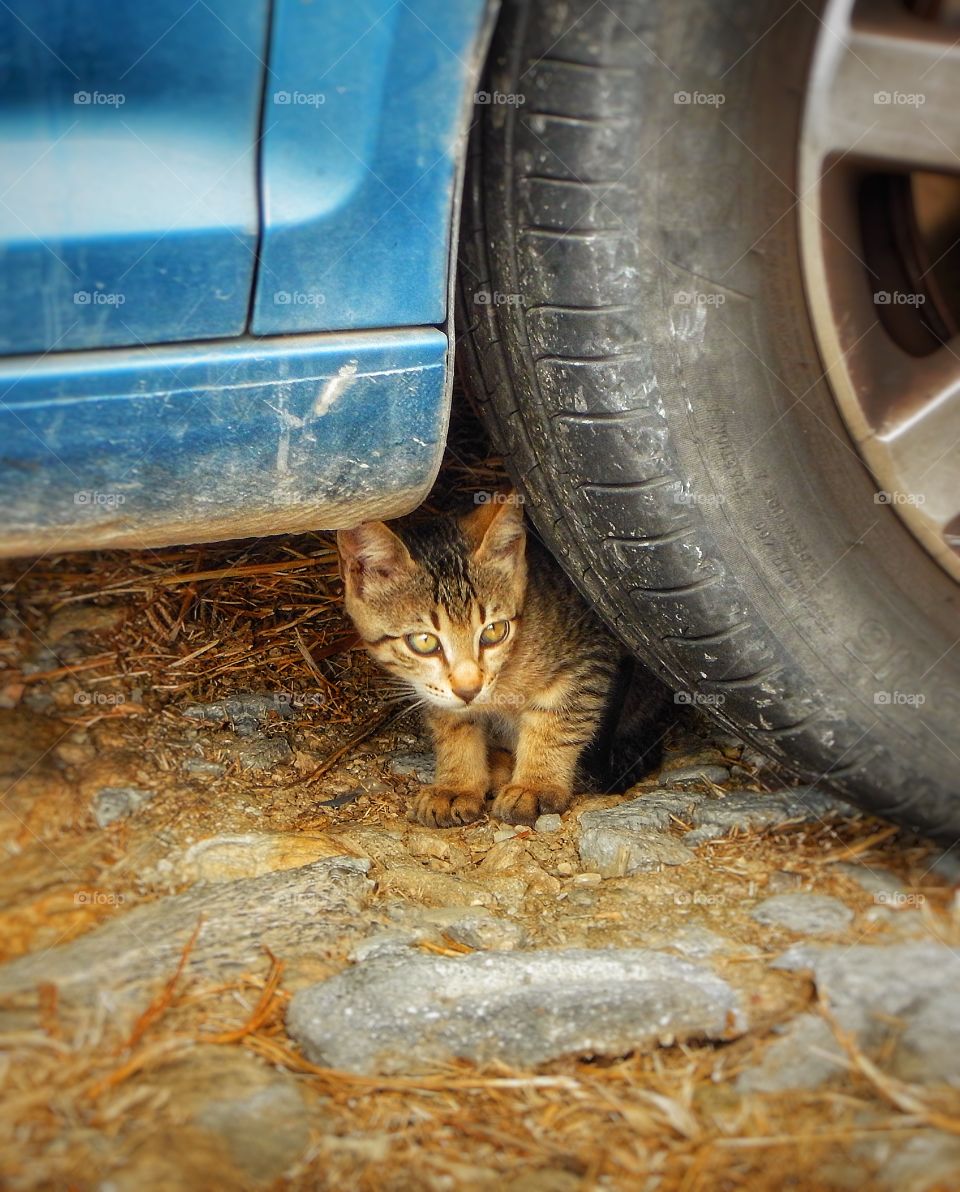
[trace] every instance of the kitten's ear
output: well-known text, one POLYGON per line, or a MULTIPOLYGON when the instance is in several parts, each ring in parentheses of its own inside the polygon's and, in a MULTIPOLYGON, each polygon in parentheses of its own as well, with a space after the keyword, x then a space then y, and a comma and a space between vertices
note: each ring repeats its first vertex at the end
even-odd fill
POLYGON ((407 549, 398 536, 382 522, 369 522, 349 530, 339 530, 337 535, 342 577, 348 590, 361 597, 370 586, 383 586, 413 571, 413 561, 407 549))
POLYGON ((522 556, 525 543, 525 533, 521 500, 516 494, 511 492, 503 494, 495 494, 495 499, 481 504, 462 522, 464 531, 473 545, 475 557, 480 561, 506 563, 519 561, 522 556))

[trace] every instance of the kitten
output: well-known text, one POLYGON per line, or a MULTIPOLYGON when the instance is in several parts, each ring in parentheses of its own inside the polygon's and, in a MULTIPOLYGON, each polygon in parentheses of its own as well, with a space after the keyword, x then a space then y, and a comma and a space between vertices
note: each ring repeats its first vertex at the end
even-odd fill
MULTIPOLYGON (((484 815, 487 792, 493 792, 492 815, 509 823, 530 824, 542 813, 566 811, 583 776, 577 769, 611 727, 625 700, 624 650, 585 603, 552 557, 524 528, 521 504, 512 496, 499 495, 465 516, 407 525, 372 522, 338 534, 347 611, 372 657, 423 700, 436 755, 436 780, 416 797, 412 813, 424 825, 446 827, 469 823, 484 815)), ((647 727, 659 728, 668 692, 647 673, 639 701, 647 727)))

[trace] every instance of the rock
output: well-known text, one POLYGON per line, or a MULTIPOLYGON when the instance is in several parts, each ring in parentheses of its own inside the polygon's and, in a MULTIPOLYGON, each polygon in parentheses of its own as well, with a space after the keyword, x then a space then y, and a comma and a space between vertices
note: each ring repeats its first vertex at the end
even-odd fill
MULTIPOLYGON (((409 862, 408 851, 405 847, 401 832, 374 825, 347 823, 337 831, 336 837, 345 847, 346 852, 369 858, 381 866, 397 861, 409 862)), ((434 832, 434 835, 445 839, 441 833, 434 832)))
POLYGON ((801 934, 816 935, 827 935, 842 932, 853 920, 853 912, 840 900, 828 895, 802 892, 775 895, 762 901, 751 913, 751 917, 765 925, 779 927, 801 934))
POLYGON ((693 794, 673 794, 657 791, 612 808, 582 812, 578 817, 579 833, 577 844, 580 860, 585 867, 607 877, 622 876, 631 873, 657 870, 663 865, 681 865, 693 860, 693 854, 679 840, 663 831, 671 825, 673 814, 681 818, 692 813, 700 796, 693 794))
POLYGON ((637 872, 655 871, 666 865, 670 866, 688 864, 693 858, 693 853, 677 840, 667 835, 632 832, 619 826, 599 825, 582 833, 578 842, 578 850, 582 864, 605 878, 618 877, 637 872))
POLYGON ((527 931, 520 924, 505 918, 478 911, 464 915, 446 928, 445 934, 455 941, 471 948, 482 951, 511 951, 524 946, 528 941, 527 931))
MULTIPOLYGON (((473 856, 456 834, 443 832, 413 824, 407 831, 403 842, 406 847, 405 851, 412 856, 445 862, 458 867, 472 866, 473 856)), ((398 855, 403 855, 404 851, 402 847, 398 855)))
POLYGON ((324 858, 353 855, 353 850, 337 838, 317 833, 255 833, 217 836, 204 839, 189 847, 183 855, 179 868, 184 875, 196 880, 220 882, 246 877, 255 877, 274 872, 296 868, 324 858))
POLYGON ((73 605, 60 610, 51 618, 42 634, 43 641, 49 645, 55 645, 72 633, 92 633, 105 632, 116 628, 125 616, 125 610, 121 608, 114 608, 91 605, 73 605))
POLYGON ((477 867, 478 872, 486 875, 513 871, 532 863, 523 837, 512 834, 505 839, 497 840, 495 835, 495 843, 486 851, 477 867))
POLYGON ((169 1094, 180 1116, 193 1125, 216 1136, 224 1145, 234 1165, 248 1177, 258 1181, 276 1180, 308 1148, 312 1118, 314 1126, 316 1114, 309 1111, 296 1080, 237 1049, 198 1045, 184 1061, 160 1070, 154 1081, 169 1094))
POLYGON ((960 886, 960 848, 953 848, 942 852, 932 864, 932 871, 952 886, 960 886))
POLYGON ((727 767, 711 764, 687 766, 669 770, 661 770, 659 777, 660 784, 665 787, 669 787, 694 783, 721 785, 729 780, 730 772, 727 767))
POLYGON ((183 708, 183 715, 200 722, 218 724, 228 724, 239 736, 252 736, 274 717, 286 719, 295 715, 294 698, 291 692, 266 692, 262 693, 235 693, 216 701, 205 704, 192 704, 183 708))
POLYGON ((960 1182, 960 1138, 947 1136, 938 1131, 931 1130, 895 1140, 891 1137, 880 1138, 868 1145, 863 1145, 859 1150, 875 1172, 876 1185, 892 1192, 936 1192, 943 1189, 956 1188, 960 1182))
POLYGON ((366 877, 369 861, 350 858, 335 858, 276 873, 206 886, 139 906, 70 942, 0 965, 0 997, 34 991, 41 982, 57 985, 60 1005, 109 1006, 121 1029, 158 993, 176 969, 187 943, 199 923, 200 929, 184 971, 185 984, 198 977, 210 985, 265 966, 265 947, 282 960, 301 955, 338 955, 369 930, 365 908, 372 884, 366 877))
POLYGON ((460 957, 419 956, 374 958, 294 995, 287 1014, 288 1029, 312 1061, 356 1072, 404 1072, 462 1057, 480 1063, 499 1060, 525 1068, 570 1054, 618 1055, 634 1049, 683 1038, 730 1039, 744 1032, 744 1019, 736 992, 712 971, 680 958, 651 950, 549 949, 538 951, 483 953, 460 957))
POLYGON ((784 870, 778 870, 770 874, 766 886, 766 890, 770 895, 787 893, 797 891, 802 885, 804 880, 802 874, 784 870))
MULTIPOLYGON (((494 880, 481 881, 464 875, 440 872, 417 864, 394 864, 379 876, 378 884, 382 893, 411 899, 422 904, 438 906, 468 905, 495 906, 499 900, 494 880)), ((523 890, 519 892, 522 899, 523 890)))
POLYGON ((505 841, 514 839, 518 834, 518 826, 510 825, 502 826, 496 829, 493 834, 493 840, 494 844, 499 844, 505 841))
MULTIPOLYGON (((842 1030, 855 1036, 858 1045, 867 1055, 885 1053, 881 1068, 900 1079, 916 1083, 943 1081, 960 1085, 960 964, 953 949, 932 939, 884 946, 862 945, 849 947, 809 944, 793 946, 774 963, 774 967, 797 971, 811 970, 820 998, 824 1000, 842 1030)), ((739 1084, 743 1089, 768 1090, 816 1087, 840 1072, 846 1057, 828 1024, 817 1015, 801 1015, 768 1050, 760 1066, 741 1075, 739 1084)))
POLYGON ((432 754, 424 752, 409 752, 394 755, 390 762, 390 768, 393 773, 405 777, 413 777, 422 784, 429 784, 434 781, 435 765, 432 754))
POLYGON ((755 828, 819 818, 842 808, 849 815, 849 808, 814 788, 800 787, 772 793, 741 791, 719 796, 703 792, 658 789, 613 808, 580 813, 578 846, 582 862, 609 877, 687 863, 694 857, 690 847, 721 836, 734 828, 755 828), (680 839, 666 831, 680 822, 693 827, 680 839))
POLYGON ((232 744, 224 749, 228 757, 239 762, 240 768, 246 772, 262 772, 271 770, 288 763, 292 759, 293 753, 290 745, 283 737, 275 736, 253 737, 232 744))
POLYGON ((301 1095, 293 1086, 275 1084, 242 1097, 210 1101, 196 1117, 197 1124, 219 1135, 226 1143, 235 1164, 244 1174, 257 1180, 274 1180, 306 1150, 310 1137, 310 1124, 301 1095))
POLYGON ((900 881, 894 875, 883 869, 875 869, 865 865, 843 862, 832 867, 834 871, 848 877, 864 890, 874 896, 874 902, 895 905, 908 894, 900 881))
POLYGON ((887 901, 880 901, 884 896, 878 894, 876 904, 867 908, 862 915, 866 922, 882 925, 888 935, 902 940, 924 937, 930 930, 923 916, 915 912, 924 901, 924 896, 919 894, 911 894, 887 901))
POLYGON ((719 952, 736 951, 745 954, 755 953, 756 949, 736 943, 703 926, 691 923, 683 927, 666 940, 657 943, 661 947, 669 947, 695 959, 704 959, 719 952))
POLYGON ((733 829, 755 829, 820 819, 827 815, 840 813, 848 817, 854 813, 848 805, 814 787, 796 787, 770 793, 747 791, 732 792, 722 797, 706 797, 698 804, 693 817, 694 829, 683 838, 687 846, 724 836, 733 829))
POLYGON ((525 945, 528 941, 527 933, 521 924, 477 906, 447 906, 431 908, 415 907, 405 903, 397 903, 388 909, 390 914, 398 923, 398 928, 381 932, 355 949, 352 959, 363 959, 378 952, 382 954, 388 951, 399 952, 401 938, 405 947, 424 939, 441 942, 444 937, 473 949, 485 951, 509 951, 525 945))
POLYGON ((95 794, 93 801, 93 812, 97 825, 102 829, 115 822, 128 817, 156 796, 156 791, 129 786, 131 787, 104 787, 95 794))
POLYGON ((380 930, 358 943, 349 953, 349 959, 355 963, 366 961, 372 958, 405 954, 421 940, 430 938, 430 932, 425 929, 393 929, 380 930))
POLYGON ((97 755, 96 747, 83 740, 69 739, 60 743, 55 750, 57 760, 67 766, 75 767, 87 765, 96 759, 97 755))
POLYGON ((213 762, 197 757, 189 757, 184 760, 182 767, 185 771, 196 776, 219 777, 225 772, 226 767, 221 763, 213 762))
POLYGON ((759 1065, 742 1073, 737 1081, 737 1090, 743 1092, 778 1092, 796 1089, 815 1089, 844 1071, 843 1054, 827 1022, 820 1016, 810 1013, 802 1013, 787 1024, 780 1037, 767 1048, 759 1065))
POLYGON ((540 833, 555 833, 560 831, 562 827, 562 820, 560 814, 543 814, 538 817, 535 823, 535 830, 540 833))

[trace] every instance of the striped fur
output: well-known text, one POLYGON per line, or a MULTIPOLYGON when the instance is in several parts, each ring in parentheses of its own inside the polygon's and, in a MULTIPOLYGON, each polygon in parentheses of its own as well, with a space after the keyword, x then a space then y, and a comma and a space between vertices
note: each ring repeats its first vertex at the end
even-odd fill
POLYGON ((602 725, 623 656, 621 647, 584 602, 554 560, 524 527, 520 503, 510 497, 482 504, 464 518, 443 517, 415 525, 372 523, 338 534, 347 610, 374 659, 423 701, 437 759, 435 784, 423 789, 414 802, 414 816, 425 825, 445 827, 470 822, 485 813, 487 795, 493 795, 492 815, 512 823, 532 823, 540 813, 566 811, 578 780, 578 765, 602 725), (440 643, 436 654, 423 658, 406 641, 412 634, 427 634, 440 643), (484 647, 479 639, 484 627, 510 622, 505 641, 484 647))

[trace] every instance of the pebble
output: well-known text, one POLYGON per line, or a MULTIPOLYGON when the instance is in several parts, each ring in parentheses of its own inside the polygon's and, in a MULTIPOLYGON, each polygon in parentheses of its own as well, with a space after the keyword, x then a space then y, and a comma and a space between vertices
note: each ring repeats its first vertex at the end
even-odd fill
POLYGON ((390 769, 394 774, 405 777, 413 777, 423 784, 430 784, 434 781, 435 767, 434 758, 430 753, 422 752, 408 752, 394 755, 390 762, 390 769))
POLYGON ((113 823, 128 817, 155 797, 156 791, 131 786, 129 787, 102 787, 94 796, 92 806, 95 822, 102 829, 113 823))
POLYGON ((493 840, 496 845, 505 841, 514 839, 518 834, 515 826, 504 826, 495 830, 493 834, 493 840))
POLYGON ((198 757, 190 757, 184 760, 182 768, 189 773, 200 776, 219 777, 225 772, 226 767, 222 763, 212 762, 198 757))
POLYGON ((552 813, 540 815, 535 822, 535 831, 542 833, 555 833, 561 830, 562 826, 561 815, 552 813))
POLYGON ((684 785, 691 783, 709 783, 717 785, 721 785, 729 780, 731 771, 726 767, 713 764, 705 764, 678 768, 673 770, 661 771, 659 778, 660 783, 665 786, 684 785))
POLYGON ((528 941, 528 934, 521 924, 502 917, 483 913, 479 911, 452 923, 446 930, 446 934, 456 942, 477 950, 492 951, 510 951, 524 946, 528 941))
POLYGON ((242 770, 249 772, 261 772, 271 770, 290 761, 294 755, 289 743, 281 736, 267 736, 247 739, 237 743, 227 752, 238 761, 242 770))
POLYGON ((482 1064, 497 1060, 525 1068, 571 1054, 619 1055, 666 1040, 689 1038, 729 1039, 741 1035, 746 1026, 738 995, 727 982, 705 967, 676 956, 647 949, 570 949, 478 953, 463 957, 415 956, 372 958, 294 995, 287 1014, 287 1028, 313 1062, 362 1073, 414 1071, 426 1064, 461 1058, 482 1064))
POLYGON ((779 927, 801 934, 816 935, 828 935, 842 932, 853 920, 853 912, 840 900, 828 895, 804 892, 778 894, 761 902, 751 913, 752 918, 764 925, 779 927))

